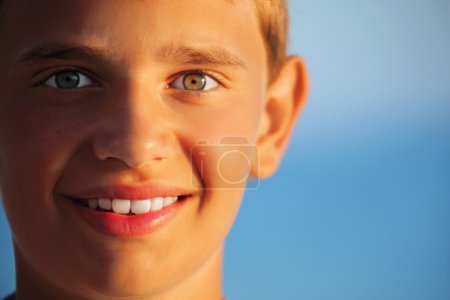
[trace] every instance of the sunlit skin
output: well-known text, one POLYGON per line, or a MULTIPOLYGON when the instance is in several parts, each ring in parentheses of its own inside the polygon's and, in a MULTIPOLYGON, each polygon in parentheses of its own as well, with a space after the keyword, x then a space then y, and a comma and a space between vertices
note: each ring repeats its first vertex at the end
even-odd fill
MULTIPOLYGON (((0 179, 5 210, 13 233, 17 274, 17 299, 197 299, 222 299, 221 276, 224 239, 238 211, 245 187, 243 183, 226 188, 216 167, 223 137, 242 138, 248 142, 249 147, 235 146, 252 161, 251 175, 261 178, 269 176, 276 170, 305 95, 306 81, 302 61, 297 57, 288 58, 273 82, 268 82, 267 54, 255 9, 250 1, 171 0, 125 1, 91 0, 44 1, 16 0, 9 3, 0 26, 0 179), (76 195, 86 189, 107 185, 137 185, 148 184, 176 186, 190 195, 173 218, 155 231, 141 237, 119 238, 98 232, 80 220, 67 196, 76 195), (79 79, 75 87, 61 88, 62 70, 79 79), (206 83, 198 90, 198 81, 185 81, 185 74, 206 83), (197 145, 201 140, 207 143, 201 158, 197 145)), ((223 171, 239 177, 248 176, 241 160, 230 159, 223 171)))

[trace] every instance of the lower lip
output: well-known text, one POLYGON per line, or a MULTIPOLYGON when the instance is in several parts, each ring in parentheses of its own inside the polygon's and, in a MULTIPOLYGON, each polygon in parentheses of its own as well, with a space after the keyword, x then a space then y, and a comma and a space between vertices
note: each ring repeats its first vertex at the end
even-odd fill
POLYGON ((181 207, 186 199, 184 199, 158 211, 135 215, 123 215, 115 213, 97 211, 74 202, 74 206, 80 218, 94 229, 104 234, 119 238, 126 238, 141 237, 150 234, 162 226, 170 221, 181 207))

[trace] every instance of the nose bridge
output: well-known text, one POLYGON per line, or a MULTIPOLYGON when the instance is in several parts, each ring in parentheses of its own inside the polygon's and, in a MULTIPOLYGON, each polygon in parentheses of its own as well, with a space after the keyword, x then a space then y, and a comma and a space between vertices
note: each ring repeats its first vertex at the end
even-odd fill
POLYGON ((95 154, 99 159, 104 160, 114 158, 122 161, 130 167, 135 168, 152 161, 158 161, 171 155, 170 142, 171 136, 166 123, 164 108, 157 94, 142 80, 132 79, 127 79, 115 87, 103 105, 100 125, 93 142, 93 146, 95 154))

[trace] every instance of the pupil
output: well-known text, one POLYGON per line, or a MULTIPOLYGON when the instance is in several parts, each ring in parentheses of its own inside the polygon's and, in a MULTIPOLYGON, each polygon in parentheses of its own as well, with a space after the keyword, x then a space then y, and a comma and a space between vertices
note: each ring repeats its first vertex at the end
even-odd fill
POLYGON ((63 72, 58 72, 55 76, 56 85, 60 88, 65 89, 76 88, 78 85, 80 80, 79 76, 77 72, 69 71, 61 71, 63 72))

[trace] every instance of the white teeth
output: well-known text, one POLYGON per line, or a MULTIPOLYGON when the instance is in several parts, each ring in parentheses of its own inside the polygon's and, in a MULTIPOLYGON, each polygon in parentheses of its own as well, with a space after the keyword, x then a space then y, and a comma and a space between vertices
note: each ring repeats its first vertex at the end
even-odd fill
POLYGON ((163 206, 164 202, 164 198, 161 197, 157 197, 152 200, 151 209, 151 211, 156 211, 160 210, 163 206))
POLYGON ((112 202, 112 210, 116 213, 124 214, 128 214, 130 211, 130 200, 117 199, 113 199, 112 202))
POLYGON ((178 197, 157 197, 152 199, 138 200, 111 199, 104 198, 96 199, 88 199, 88 205, 91 209, 95 209, 99 208, 105 211, 111 211, 115 213, 124 214, 129 214, 130 212, 134 214, 143 214, 147 213, 151 211, 157 211, 165 207, 173 204, 178 201, 178 197))
POLYGON ((93 209, 96 209, 98 206, 98 199, 89 199, 89 207, 93 209))
POLYGON ((133 200, 135 201, 131 201, 131 212, 135 214, 142 214, 147 213, 150 211, 151 205, 151 200, 133 200))
POLYGON ((176 202, 177 201, 177 197, 165 197, 164 200, 163 205, 164 207, 172 204, 176 202))
POLYGON ((98 200, 99 207, 104 210, 111 210, 112 208, 111 200, 109 199, 102 198, 98 200))

